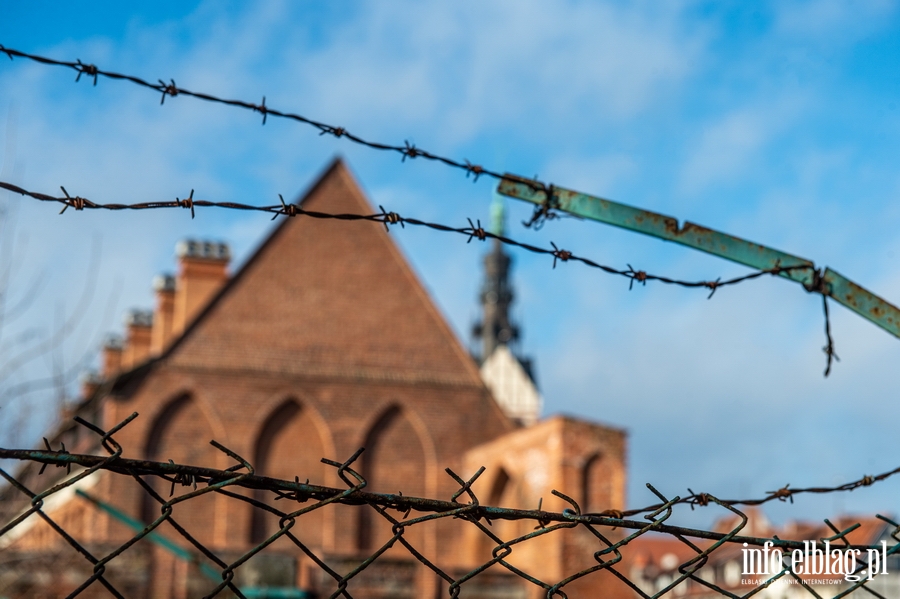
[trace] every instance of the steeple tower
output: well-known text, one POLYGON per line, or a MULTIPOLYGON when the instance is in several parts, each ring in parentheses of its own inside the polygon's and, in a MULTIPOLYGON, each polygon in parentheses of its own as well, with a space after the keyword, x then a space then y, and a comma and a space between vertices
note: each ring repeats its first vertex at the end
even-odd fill
MULTIPOLYGON (((525 427, 535 423, 540 415, 543 400, 534 382, 531 361, 515 354, 509 346, 519 339, 519 329, 510 319, 509 309, 514 296, 509 277, 511 258, 506 252, 503 243, 494 238, 491 250, 484 258, 485 275, 479 298, 482 308, 482 320, 473 327, 473 337, 481 340, 482 352, 479 361, 481 365, 481 377, 504 412, 514 421, 525 427)), ((502 197, 496 194, 491 207, 491 233, 501 236, 505 234, 505 211, 502 197)))
MULTIPOLYGON (((480 358, 482 362, 489 358, 498 345, 508 345, 517 340, 519 332, 518 327, 510 321, 509 309, 514 297, 509 278, 511 258, 506 252, 503 244, 498 239, 492 239, 492 251, 484 257, 485 276, 479 297, 482 308, 482 320, 473 326, 473 334, 476 339, 481 339, 482 351, 480 358)), ((501 196, 495 195, 491 208, 491 232, 497 235, 503 235, 505 231, 505 210, 501 196)))

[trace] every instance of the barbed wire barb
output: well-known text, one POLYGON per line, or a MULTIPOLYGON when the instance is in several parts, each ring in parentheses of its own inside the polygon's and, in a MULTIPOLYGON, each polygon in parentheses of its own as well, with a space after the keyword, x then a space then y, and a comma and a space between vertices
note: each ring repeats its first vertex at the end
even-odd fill
MULTIPOLYGON (((267 106, 265 95, 260 104, 239 100, 222 98, 203 92, 194 92, 178 86, 172 78, 166 84, 162 78, 153 83, 136 76, 103 70, 93 64, 85 64, 79 59, 74 62, 58 60, 5 47, 0 44, 0 50, 12 60, 16 57, 28 59, 43 65, 72 68, 77 72, 76 83, 84 73, 92 77, 95 87, 99 77, 125 81, 160 94, 160 105, 164 104, 165 96, 182 95, 231 107, 247 109, 262 114, 264 125, 269 115, 290 120, 310 126, 318 130, 320 135, 329 134, 372 149, 400 153, 404 163, 406 159, 420 157, 462 170, 476 182, 483 174, 499 181, 508 180, 508 176, 473 163, 467 159, 460 161, 421 149, 407 140, 401 145, 370 141, 351 133, 344 128, 321 122, 296 113, 286 112, 267 106)), ((536 207, 530 219, 521 223, 528 228, 540 229, 546 221, 560 217, 554 210, 556 206, 556 195, 552 184, 542 183, 536 175, 532 180, 522 180, 535 191, 544 191, 545 200, 536 207)), ((828 330, 828 343, 823 350, 826 354, 825 378, 830 374, 832 363, 839 360, 834 352, 834 345, 828 330)), ((737 282, 713 280, 702 282, 710 291, 708 298, 712 298, 719 287, 737 282)), ((629 288, 633 288, 634 275, 642 272, 628 274, 625 270, 615 272, 630 277, 629 288)), ((777 267, 763 271, 775 274, 784 274, 786 270, 777 267)), ((82 204, 68 204, 75 206, 77 211, 84 208, 82 204)), ((653 279, 666 282, 663 277, 653 279)), ((554 255, 554 266, 559 257, 554 255)), ((647 279, 639 279, 642 283, 647 279)))
MULTIPOLYGON (((211 445, 237 463, 221 471, 179 463, 126 459, 112 435, 137 417, 135 413, 108 431, 79 418, 78 422, 98 435, 109 456, 70 453, 63 447, 55 452, 47 439, 44 450, 0 450, 0 459, 13 459, 36 464, 84 468, 78 474, 44 484, 50 487, 39 494, 32 493, 13 476, 0 468, 0 476, 11 485, 4 492, 6 512, 17 492, 28 509, 0 528, 0 541, 34 514, 49 524, 61 540, 89 561, 93 571, 69 595, 77 595, 97 581, 118 598, 126 596, 117 586, 123 578, 107 566, 135 544, 156 539, 163 522, 197 554, 191 560, 214 586, 204 596, 213 598, 228 588, 236 597, 251 597, 234 577, 240 567, 284 537, 309 559, 333 584, 330 596, 353 598, 356 583, 369 568, 377 569, 382 559, 396 564, 398 547, 445 582, 449 596, 458 597, 462 589, 490 570, 499 568, 524 584, 538 586, 546 596, 567 597, 565 590, 576 581, 605 571, 643 596, 655 599, 683 585, 697 585, 725 597, 748 597, 788 574, 815 597, 812 581, 782 567, 748 594, 737 596, 729 585, 700 573, 723 546, 776 547, 785 552, 839 541, 846 550, 883 551, 888 555, 900 554, 899 525, 889 518, 877 517, 892 528, 893 546, 853 544, 849 536, 860 530, 860 523, 824 521, 830 532, 813 541, 744 535, 749 517, 736 506, 791 500, 800 493, 834 493, 872 485, 900 472, 900 468, 834 487, 799 489, 787 485, 756 500, 724 500, 688 489, 689 496, 667 498, 651 484, 646 485, 661 503, 634 510, 607 510, 585 513, 575 497, 556 489, 551 493, 569 506, 558 512, 544 511, 542 497, 535 510, 481 505, 471 487, 486 470, 482 466, 466 481, 447 467, 446 471, 459 487, 448 501, 405 495, 400 488, 394 495, 364 491, 369 481, 353 467, 363 451, 362 447, 343 462, 322 458, 323 463, 334 467, 347 488, 339 489, 301 483, 299 476, 286 480, 258 476, 252 464, 224 445, 211 440, 211 445), (44 512, 44 500, 74 486, 80 480, 98 471, 133 479, 160 508, 158 517, 98 559, 44 512), (291 531, 299 519, 332 503, 370 510, 389 525, 391 534, 343 574, 328 565, 326 561, 291 531), (278 517, 278 526, 271 535, 242 549, 239 555, 223 559, 175 518, 182 505, 210 492, 278 517), (546 581, 509 560, 515 548, 543 536, 566 534, 575 528, 587 532, 599 546, 591 549, 593 561, 555 582, 546 581), (490 558, 454 571, 441 563, 441 556, 422 551, 407 531, 436 520, 456 521, 473 528, 490 543, 490 558), (637 578, 631 561, 636 540, 650 533, 665 535, 682 543, 690 552, 690 557, 680 557, 671 577, 648 593, 637 578), (669 523, 677 505, 720 506, 737 519, 726 530, 689 528, 669 523), (496 523, 500 521, 534 521, 525 534, 504 539, 496 523), (296 499, 301 505, 295 511, 277 509, 257 496, 247 496, 247 491, 270 493, 272 500, 296 499), (170 498, 165 500, 154 488, 153 479, 169 482, 170 498), (190 487, 189 492, 175 496, 175 485, 190 487), (610 536, 619 528, 627 533, 610 536), (628 519, 640 513, 642 520, 628 519), (464 494, 469 502, 457 501, 464 494)), ((108 509, 104 501, 76 488, 76 493, 99 508, 108 509)), ((862 575, 847 591, 865 586, 869 579, 862 575)), ((0 564, 0 573, 7 572, 5 562, 0 564)), ((69 567, 57 560, 56 569, 69 567)))
POLYGON ((119 73, 102 69, 92 64, 83 64, 80 59, 75 62, 57 60, 0 46, 0 50, 12 60, 17 57, 31 60, 43 65, 71 68, 77 72, 76 83, 84 75, 91 77, 95 86, 99 77, 129 82, 143 88, 161 94, 160 105, 164 104, 166 96, 187 96, 200 100, 253 111, 263 115, 262 124, 266 123, 268 116, 286 119, 313 127, 318 130, 320 135, 329 134, 372 149, 400 153, 404 163, 407 158, 422 158, 462 170, 477 181, 483 174, 497 180, 504 178, 502 174, 472 163, 468 160, 457 160, 421 149, 407 140, 402 144, 389 144, 367 140, 348 131, 343 127, 326 124, 299 114, 276 109, 267 105, 265 95, 259 104, 246 101, 223 98, 204 92, 194 92, 177 85, 171 77, 168 84, 160 77, 155 84, 137 76, 119 73))
MULTIPOLYGON (((367 221, 381 223, 389 232, 389 226, 398 224, 403 228, 408 224, 442 232, 466 235, 468 244, 474 237, 482 241, 490 238, 512 247, 517 247, 529 252, 551 256, 553 260, 552 267, 556 268, 557 262, 575 261, 607 273, 628 278, 630 291, 635 281, 645 286, 647 281, 652 281, 689 288, 703 288, 711 290, 707 300, 721 287, 732 286, 756 279, 767 274, 775 275, 798 270, 806 270, 813 267, 805 265, 772 268, 725 280, 720 277, 713 280, 689 281, 651 274, 628 265, 626 270, 602 264, 560 248, 553 241, 550 248, 537 246, 485 230, 478 219, 474 225, 471 218, 467 219, 468 226, 458 227, 402 216, 379 205, 380 213, 368 214, 330 213, 306 210, 295 204, 288 204, 280 193, 278 205, 255 205, 231 202, 219 202, 195 199, 193 189, 187 198, 169 201, 103 204, 78 196, 73 197, 61 186, 65 197, 56 197, 37 192, 33 192, 8 182, 0 181, 0 188, 40 201, 62 204, 61 215, 70 205, 77 210, 138 210, 176 208, 190 209, 192 220, 195 216, 195 207, 210 207, 272 214, 273 219, 280 215, 292 217, 296 216, 343 221, 367 221)), ((826 371, 826 377, 830 372, 832 360, 838 359, 834 352, 826 301, 825 308, 826 334, 829 342, 825 349, 828 361, 826 371)), ((818 288, 808 289, 826 295, 821 283, 818 288)))

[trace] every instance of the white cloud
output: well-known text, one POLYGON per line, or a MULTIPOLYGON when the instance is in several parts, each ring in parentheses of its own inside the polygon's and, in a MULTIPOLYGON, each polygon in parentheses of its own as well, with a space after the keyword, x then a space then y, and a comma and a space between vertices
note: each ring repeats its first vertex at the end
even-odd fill
POLYGON ((617 187, 625 181, 635 178, 639 171, 636 161, 629 155, 621 153, 598 156, 590 156, 578 155, 553 157, 541 171, 546 180, 565 182, 565 187, 579 191, 602 190, 606 193, 614 195, 617 187))
POLYGON ((451 143, 462 143, 487 130, 512 127, 523 128, 522 136, 545 137, 556 127, 565 135, 583 135, 584 131, 573 130, 571 120, 573 106, 584 118, 579 127, 631 118, 652 104, 662 101, 661 92, 679 88, 694 67, 704 39, 702 29, 688 27, 675 12, 646 6, 624 8, 609 5, 521 3, 498 2, 443 5, 408 3, 367 5, 356 18, 337 26, 330 45, 284 64, 293 80, 319 83, 313 86, 305 85, 300 93, 318 111, 333 117, 366 115, 368 127, 383 118, 392 131, 404 123, 407 130, 430 122, 432 130, 451 143))
MULTIPOLYGON (((729 231, 792 250, 830 243, 844 231, 870 226, 871 214, 857 220, 845 205, 829 213, 828 172, 853 180, 842 164, 855 148, 845 144, 789 156, 778 144, 793 133, 819 132, 819 123, 801 117, 830 98, 818 88, 782 89, 770 43, 797 27, 830 32, 849 14, 839 4, 804 4, 782 9, 780 30, 753 38, 750 51, 729 53, 728 72, 711 73, 727 34, 720 20, 699 18, 688 5, 523 2, 371 3, 325 24, 307 22, 305 9, 286 2, 225 15, 210 1, 183 22, 132 30, 122 43, 101 39, 66 42, 46 52, 61 59, 79 57, 110 69, 175 80, 184 87, 276 106, 349 128, 363 136, 396 143, 406 139, 439 153, 501 154, 515 172, 539 171, 559 185, 610 196, 627 187, 635 196, 614 198, 641 207, 664 196, 677 205, 678 191, 721 204, 716 187, 765 180, 770 194, 743 195, 745 226, 729 231), (767 166, 796 165, 792 179, 767 166)), ((632 480, 659 482, 682 493, 686 484, 731 491, 750 479, 754 495, 784 484, 803 466, 811 485, 855 472, 857 452, 840 456, 835 437, 857 444, 880 468, 893 442, 892 369, 898 358, 896 340, 840 308, 834 310, 834 331, 841 362, 824 382, 820 304, 792 283, 768 279, 718 291, 714 298, 652 284, 627 293, 627 282, 569 262, 552 271, 551 260, 517 253, 516 274, 527 352, 538 355, 538 373, 550 405, 631 429, 632 480)), ((69 191, 107 202, 170 199, 196 189, 198 198, 266 203, 296 194, 337 150, 346 153, 377 204, 453 225, 486 215, 490 184, 473 185, 459 173, 352 147, 297 124, 272 119, 262 128, 260 115, 180 97, 166 99, 117 81, 72 84, 73 73, 16 61, 0 67, 0 90, 19 107, 18 182, 51 194, 62 183, 69 191)), ((67 211, 24 203, 20 223, 31 239, 28 268, 49 271, 54 288, 38 309, 52 313, 54 298, 77 295, 91 236, 104 235, 104 278, 97 296, 105 299, 117 276, 125 282, 115 321, 123 308, 150 304, 149 281, 158 270, 171 268, 173 243, 182 235, 225 237, 245 252, 270 224, 266 218, 201 210, 193 222, 185 211, 105 214, 67 211)), ((684 258, 674 246, 582 222, 556 221, 538 233, 522 230, 511 217, 515 237, 542 244, 552 239, 581 254, 622 268, 627 263, 675 276, 736 272, 722 262, 684 258)), ((425 232, 397 230, 398 239, 460 331, 466 330, 475 302, 477 263, 486 246, 425 232)), ((900 282, 883 275, 891 266, 886 260, 872 267, 874 286, 887 297, 900 297, 900 282)), ((842 241, 843 255, 879 256, 883 246, 858 238, 842 241)), ((728 205, 719 218, 727 222, 736 211, 728 205)), ((885 202, 870 211, 883 218, 885 202)))
POLYGON ((734 184, 765 167, 764 150, 789 126, 797 111, 797 99, 780 105, 767 102, 760 106, 747 107, 730 112, 700 127, 689 146, 689 153, 684 163, 681 175, 681 187, 684 192, 696 194, 715 184, 727 183, 734 184))
POLYGON ((800 2, 775 2, 776 14, 776 30, 783 35, 816 37, 830 44, 848 44, 872 32, 883 28, 891 17, 897 13, 898 5, 890 0, 870 0, 863 2, 851 0, 809 0, 800 2))

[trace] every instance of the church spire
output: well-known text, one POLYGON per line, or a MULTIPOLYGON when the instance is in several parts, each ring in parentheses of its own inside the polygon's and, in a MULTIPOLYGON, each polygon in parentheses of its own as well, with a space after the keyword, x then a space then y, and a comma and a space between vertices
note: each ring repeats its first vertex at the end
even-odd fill
MULTIPOLYGON (((481 361, 487 360, 498 345, 509 345, 518 338, 518 327, 510 321, 509 309, 514 296, 509 279, 511 259, 504 249, 504 245, 495 238, 492 242, 492 250, 484 258, 485 277, 482 285, 479 299, 482 307, 482 319, 473 327, 473 333, 476 339, 480 338, 482 343, 481 361)), ((491 232, 496 235, 503 235, 505 231, 505 209, 502 196, 496 194, 491 206, 491 232)))
MULTIPOLYGON (((543 401, 534 381, 531 360, 518 356, 510 346, 519 338, 519 328, 510 320, 510 306, 514 297, 509 277, 511 258, 506 252, 504 244, 493 238, 491 251, 483 258, 485 271, 480 296, 482 311, 482 320, 474 326, 473 332, 476 339, 481 339, 482 351, 479 362, 482 379, 506 415, 519 424, 528 426, 536 422, 540 414, 543 401)), ((496 194, 491 206, 491 233, 502 237, 505 233, 505 210, 502 196, 496 194)))

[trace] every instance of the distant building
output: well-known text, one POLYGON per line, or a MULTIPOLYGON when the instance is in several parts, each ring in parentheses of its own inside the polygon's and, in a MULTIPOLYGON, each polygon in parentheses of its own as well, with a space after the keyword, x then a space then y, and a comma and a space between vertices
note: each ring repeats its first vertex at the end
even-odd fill
MULTIPOLYGON (((696 572, 697 580, 686 579, 669 592, 672 596, 690 599, 709 599, 723 597, 722 593, 705 585, 715 585, 738 597, 751 596, 761 599, 803 599, 814 596, 793 577, 786 574, 766 588, 756 590, 761 581, 767 580, 780 571, 773 560, 767 566, 746 558, 742 544, 730 543, 714 550, 705 565, 696 572)), ((636 539, 631 545, 629 568, 625 573, 642 592, 651 595, 661 592, 681 576, 680 567, 696 556, 697 552, 675 537, 649 534, 636 539)), ((791 521, 781 527, 773 527, 759 508, 741 508, 748 517, 748 523, 738 534, 751 537, 817 541, 835 537, 835 531, 823 523, 791 521)), ((860 524, 845 536, 850 544, 872 546, 886 540, 889 548, 897 542, 892 536, 895 527, 877 518, 869 516, 840 516, 830 520, 839 532, 860 524)), ((826 599, 845 593, 853 583, 844 580, 844 575, 831 573, 811 573, 819 570, 813 570, 808 574, 798 572, 799 576, 819 597, 826 599)), ((889 575, 878 576, 866 583, 865 588, 878 593, 883 597, 900 597, 900 556, 887 556, 887 563, 882 565, 889 575)), ((720 520, 712 529, 725 534, 737 527, 741 520, 736 516, 720 520)), ((693 540, 702 551, 708 548, 712 541, 693 540)), ((843 542, 831 540, 831 548, 840 550, 844 548, 843 542)), ((863 590, 857 590, 852 596, 878 596, 863 590)), ((867 565, 864 551, 858 565, 867 565)), ((789 554, 784 561, 790 568, 791 558, 789 554)))
MULTIPOLYGON (((510 308, 514 298, 513 288, 509 277, 512 260, 499 240, 493 238, 491 251, 484 258, 484 279, 479 298, 482 308, 482 318, 473 328, 474 336, 481 341, 481 355, 475 358, 480 361, 482 378, 505 413, 516 422, 523 425, 533 425, 540 416, 543 400, 535 384, 532 361, 517 355, 512 350, 520 336, 520 328, 511 321, 510 308)), ((502 199, 498 194, 491 208, 491 232, 500 236, 505 235, 505 212, 502 199)))
MULTIPOLYGON (((141 416, 116 435, 127 457, 221 468, 232 462, 208 444, 213 438, 253 462, 258 474, 337 487, 345 486, 319 458, 346 459, 360 447, 367 448, 358 463, 372 491, 448 499, 458 486, 442 471, 448 466, 467 478, 482 464, 488 467, 474 488, 483 502, 513 507, 561 510, 567 505, 549 493, 559 488, 593 511, 625 507, 625 432, 572 418, 555 417, 536 422, 542 404, 526 365, 508 349, 516 334, 509 321, 509 259, 497 244, 488 259, 481 332, 485 345, 481 369, 459 342, 387 232, 380 224, 285 217, 238 271, 229 276, 230 250, 222 243, 187 241, 177 247, 178 273, 155 279, 156 308, 130 315, 123 340, 113 340, 104 348, 102 377, 89 381, 75 413, 107 429, 136 410, 141 416)), ((0 539, 0 597, 65 596, 91 575, 90 563, 73 552, 41 519, 33 516, 0 539)), ((173 517, 208 548, 230 560, 267 538, 278 528, 278 517, 222 495, 208 494, 176 505, 173 517)), ((368 510, 347 506, 328 506, 301 518, 297 535, 332 568, 346 572, 390 538, 390 528, 368 510)), ((195 564, 144 540, 110 563, 107 574, 130 597, 177 598, 202 596, 212 585, 195 564)), ((329 596, 335 585, 314 562, 282 538, 236 571, 235 582, 245 588, 286 587, 308 597, 329 596)), ((396 545, 353 581, 349 590, 357 598, 446 596, 446 584, 396 545)), ((408 540, 425 555, 457 574, 490 560, 493 544, 466 522, 445 520, 409 529, 408 540)), ((82 497, 69 491, 49 499, 44 509, 71 534, 101 555, 132 537, 135 531, 82 497)), ((598 541, 580 529, 527 542, 515 550, 510 562, 554 582, 591 561, 598 541)), ((305 209, 337 213, 374 213, 345 164, 336 160, 299 200, 305 209)), ((139 521, 147 523, 159 515, 159 505, 132 479, 102 471, 83 480, 79 490, 139 521)), ((463 597, 535 597, 542 590, 496 566, 464 588, 463 597)), ((68 420, 50 438, 55 448, 63 441, 71 452, 100 452, 96 436, 68 420)), ((16 474, 29 487, 40 490, 66 472, 52 468, 41 477, 32 463, 16 474)), ((0 488, 0 513, 17 514, 26 502, 15 488, 0 488)), ((502 536, 525 534, 534 522, 497 522, 494 529, 502 536)), ((587 598, 597 596, 599 577, 578 581, 587 598)), ((197 553, 165 524, 158 530, 186 550, 197 553)), ((107 593, 95 584, 83 596, 107 593)), ((168 496, 170 487, 154 482, 160 494, 168 496)))

